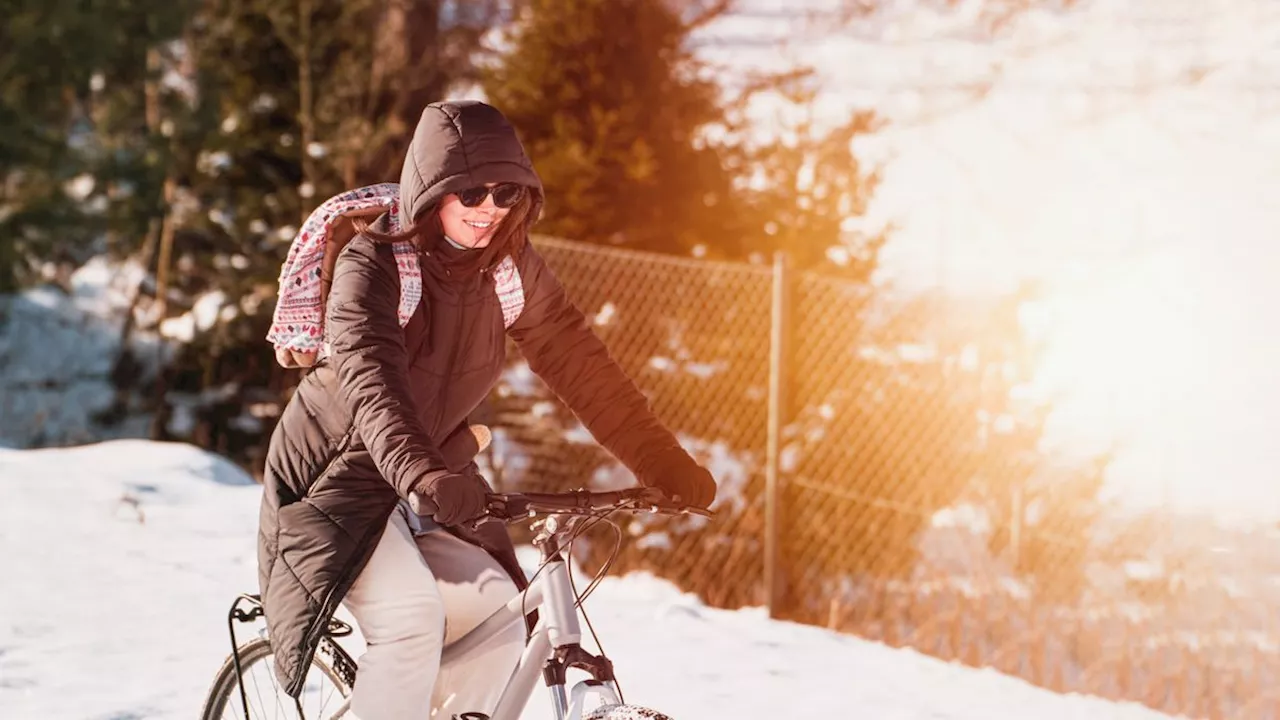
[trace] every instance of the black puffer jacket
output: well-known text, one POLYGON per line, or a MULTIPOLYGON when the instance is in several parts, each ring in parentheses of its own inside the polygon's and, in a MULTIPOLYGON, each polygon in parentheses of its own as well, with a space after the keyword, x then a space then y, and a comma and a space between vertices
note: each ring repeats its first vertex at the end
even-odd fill
MULTIPOLYGON (((423 300, 406 328, 398 325, 399 276, 391 246, 359 235, 343 249, 336 266, 324 323, 332 351, 300 383, 272 436, 266 463, 259 538, 259 581, 279 678, 289 694, 297 697, 326 623, 369 558, 394 508, 424 473, 447 466, 458 470, 477 450, 466 421, 499 378, 505 355, 503 313, 491 281, 486 276, 468 287, 438 285, 425 272, 423 300)), ((668 472, 694 462, 650 412, 645 398, 611 358, 531 244, 526 244, 516 260, 525 295, 524 311, 508 330, 535 372, 572 408, 597 440, 648 485, 657 471, 668 472)), ((425 109, 410 146, 401 180, 402 216, 409 218, 454 191, 489 182, 521 182, 541 193, 540 183, 512 128, 496 110, 479 102, 433 104, 425 109)), ((510 541, 499 524, 489 523, 481 536, 454 531, 493 553, 522 587, 524 581, 510 541)), ((383 219, 373 229, 386 230, 383 219)))

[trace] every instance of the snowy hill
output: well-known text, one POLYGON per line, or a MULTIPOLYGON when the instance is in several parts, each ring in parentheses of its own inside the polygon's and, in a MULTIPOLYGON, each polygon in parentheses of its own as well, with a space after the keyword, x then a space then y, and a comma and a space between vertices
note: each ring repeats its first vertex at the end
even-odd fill
MULTIPOLYGON (((0 703, 5 720, 68 720, 84 718, 190 718, 198 711, 211 676, 229 651, 224 617, 235 593, 255 590, 255 531, 260 488, 228 461, 190 446, 123 440, 69 449, 0 451, 0 557, 4 558, 5 591, 0 594, 0 703)), ((1057 695, 990 671, 977 671, 815 628, 768 620, 759 610, 725 611, 709 608, 649 575, 607 579, 586 606, 618 670, 629 699, 662 708, 678 719, 713 718, 772 719, 810 717, 923 718, 958 720, 1101 718, 1128 720, 1165 717, 1142 707, 1116 705, 1098 699, 1057 695)), ((523 718, 545 720, 551 716, 538 693, 523 718)))

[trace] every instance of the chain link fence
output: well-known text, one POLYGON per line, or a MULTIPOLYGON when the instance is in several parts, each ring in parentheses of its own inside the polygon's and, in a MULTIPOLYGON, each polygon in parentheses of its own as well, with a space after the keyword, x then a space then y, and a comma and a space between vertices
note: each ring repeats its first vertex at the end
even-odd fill
MULTIPOLYGON (((865 286, 764 266, 688 260, 540 238, 535 242, 617 360, 651 399, 654 410, 721 482, 716 519, 625 519, 620 536, 595 531, 574 555, 594 570, 620 545, 615 571, 652 571, 718 607, 769 606, 774 616, 813 624, 976 666, 988 666, 1052 689, 1133 701, 1188 718, 1280 718, 1280 635, 1274 619, 1280 558, 1268 551, 1280 533, 1221 528, 1206 520, 1114 507, 1099 498, 1105 459, 1071 465, 1037 450, 1044 407, 1018 395, 1030 358, 1014 332, 1017 303, 968 309, 940 297, 901 302, 873 296, 865 286), (782 381, 771 394, 771 373, 782 381)), ((492 463, 499 487, 543 490, 627 485, 634 481, 529 370, 512 344, 508 370, 481 417, 495 429, 492 463)))

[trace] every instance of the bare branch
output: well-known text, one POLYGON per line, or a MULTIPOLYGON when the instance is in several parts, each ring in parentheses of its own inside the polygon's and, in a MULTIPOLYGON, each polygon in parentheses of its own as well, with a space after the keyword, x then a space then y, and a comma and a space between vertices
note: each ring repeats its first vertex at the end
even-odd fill
POLYGON ((695 31, 720 18, 734 9, 735 0, 712 0, 711 4, 701 9, 691 18, 684 23, 687 34, 695 31))

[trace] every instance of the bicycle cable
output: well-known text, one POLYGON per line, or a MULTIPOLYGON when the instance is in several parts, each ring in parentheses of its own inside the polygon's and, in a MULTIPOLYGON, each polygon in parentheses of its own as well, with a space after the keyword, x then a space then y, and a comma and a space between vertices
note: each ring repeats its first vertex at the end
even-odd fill
MULTIPOLYGON (((575 525, 569 533, 568 541, 564 547, 571 592, 575 598, 575 608, 580 611, 583 619, 602 658, 607 661, 608 656, 592 623, 583 603, 598 587, 605 577, 620 553, 623 539, 622 528, 612 519, 613 515, 626 508, 615 508, 601 513, 583 513, 578 516, 588 518, 585 522, 575 525), (601 522, 606 522, 613 528, 615 536, 615 545, 609 555, 583 592, 578 594, 573 571, 573 547, 576 540, 601 522)), ((537 578, 550 563, 543 561, 530 579, 525 589, 521 594, 521 616, 527 618, 527 609, 526 604, 528 592, 537 578)), ((625 695, 620 681, 614 675, 613 683, 617 691, 619 702, 625 705, 625 695)), ((531 637, 526 624, 526 643, 531 637)))
MULTIPOLYGON (((609 517, 618 511, 614 510, 594 517, 594 521, 586 524, 571 535, 566 551, 569 558, 569 577, 571 589, 575 597, 575 607, 580 611, 584 621, 603 659, 607 660, 608 656, 590 619, 583 602, 594 590, 605 576, 620 551, 622 540, 622 529, 609 517), (581 535, 602 521, 607 522, 615 530, 616 538, 615 546, 609 557, 583 593, 579 596, 573 579, 572 566, 572 550, 574 541, 581 535)), ((620 704, 625 704, 625 697, 620 680, 614 674, 613 683, 617 691, 620 704)))
POLYGON ((521 618, 525 620, 526 632, 526 645, 532 638, 533 628, 529 627, 527 606, 526 606, 528 594, 534 583, 538 577, 549 565, 549 561, 543 560, 536 571, 528 580, 524 589, 521 593, 521 618))
POLYGON ((598 586, 602 580, 606 577, 609 570, 619 554, 622 541, 622 532, 617 523, 606 515, 601 517, 571 538, 568 551, 572 553, 572 543, 577 537, 601 522, 607 522, 613 528, 616 535, 616 539, 614 548, 585 590, 579 595, 571 580, 571 588, 575 595, 575 607, 581 608, 583 602, 598 586))
MULTIPOLYGON (((521 593, 521 618, 528 618, 527 603, 528 592, 532 589, 534 582, 549 565, 548 560, 542 560, 538 568, 529 579, 525 588, 521 593)), ((573 580, 571 554, 573 541, 583 530, 589 529, 590 525, 582 530, 575 528, 575 532, 570 537, 566 552, 570 557, 568 561, 570 585, 573 589, 573 580)), ((532 637, 532 630, 526 621, 526 644, 532 637)))

